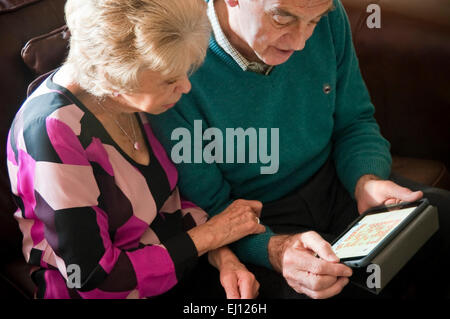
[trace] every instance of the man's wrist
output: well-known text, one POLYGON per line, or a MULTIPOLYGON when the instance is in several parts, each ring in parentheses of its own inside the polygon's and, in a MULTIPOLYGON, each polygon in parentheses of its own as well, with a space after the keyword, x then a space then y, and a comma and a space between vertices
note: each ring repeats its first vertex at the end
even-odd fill
POLYGON ((290 235, 275 235, 270 238, 268 246, 268 250, 269 260, 274 270, 282 274, 282 264, 283 256, 290 238, 293 237, 290 235))
POLYGON ((367 174, 362 176, 358 179, 358 180, 355 187, 355 191, 354 196, 357 201, 366 183, 371 180, 379 180, 381 179, 377 176, 372 174, 367 174))

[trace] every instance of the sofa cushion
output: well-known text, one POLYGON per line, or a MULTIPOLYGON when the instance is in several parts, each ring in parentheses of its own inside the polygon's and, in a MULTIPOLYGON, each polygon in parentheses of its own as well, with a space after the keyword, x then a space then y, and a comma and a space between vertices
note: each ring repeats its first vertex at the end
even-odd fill
POLYGON ((450 131, 447 126, 450 115, 450 96, 448 88, 448 75, 450 71, 450 6, 448 0, 341 0, 347 11, 351 22, 354 42, 361 70, 376 110, 375 116, 383 136, 392 144, 391 153, 408 157, 437 159, 450 168, 450 153, 449 149, 450 131), (368 28, 366 21, 373 12, 367 12, 368 4, 378 4, 380 8, 381 28, 368 28))
POLYGON ((447 189, 450 189, 450 176, 448 171, 443 163, 438 161, 405 157, 393 156, 392 171, 397 174, 408 179, 418 183, 435 187, 447 189))
POLYGON ((30 84, 27 89, 27 97, 31 95, 33 92, 48 76, 52 74, 55 70, 52 70, 39 76, 34 80, 30 84))
POLYGON ((37 75, 45 74, 50 71, 61 65, 67 54, 70 35, 69 29, 65 25, 46 34, 33 38, 26 43, 21 52, 22 59, 29 68, 37 75))
POLYGON ((30 273, 31 269, 30 265, 27 264, 23 256, 21 256, 7 263, 1 265, 0 270, 0 281, 3 281, 3 286, 9 286, 8 290, 12 290, 19 293, 24 298, 28 299, 32 299, 37 288, 31 279, 30 273))
POLYGON ((13 11, 21 8, 25 6, 36 2, 41 1, 42 0, 0 0, 0 13, 13 11))

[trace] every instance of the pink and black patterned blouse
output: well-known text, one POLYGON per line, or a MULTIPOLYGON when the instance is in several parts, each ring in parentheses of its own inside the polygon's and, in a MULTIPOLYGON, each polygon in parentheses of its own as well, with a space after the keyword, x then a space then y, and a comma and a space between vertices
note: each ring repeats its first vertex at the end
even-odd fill
POLYGON ((146 166, 137 163, 121 150, 94 115, 69 91, 53 82, 52 75, 27 99, 15 117, 8 136, 7 151, 7 163, 12 189, 18 208, 14 215, 23 234, 23 253, 28 263, 33 266, 31 276, 37 287, 36 298, 142 298, 155 296, 170 290, 197 261, 197 251, 186 231, 208 219, 206 213, 191 203, 181 199, 177 186, 177 171, 161 145, 156 139, 148 122, 142 114, 136 115, 145 135, 150 155, 150 164, 146 166), (67 284, 75 267, 79 267, 81 287, 69 288, 67 284))

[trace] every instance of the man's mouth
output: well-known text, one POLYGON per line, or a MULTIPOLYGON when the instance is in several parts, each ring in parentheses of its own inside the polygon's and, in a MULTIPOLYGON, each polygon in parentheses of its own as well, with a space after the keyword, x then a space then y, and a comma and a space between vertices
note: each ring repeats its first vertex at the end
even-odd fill
POLYGON ((295 50, 290 49, 286 49, 276 48, 279 50, 285 52, 292 52, 295 50))
POLYGON ((274 48, 280 52, 280 53, 285 54, 291 54, 295 51, 293 50, 285 50, 277 48, 274 48))

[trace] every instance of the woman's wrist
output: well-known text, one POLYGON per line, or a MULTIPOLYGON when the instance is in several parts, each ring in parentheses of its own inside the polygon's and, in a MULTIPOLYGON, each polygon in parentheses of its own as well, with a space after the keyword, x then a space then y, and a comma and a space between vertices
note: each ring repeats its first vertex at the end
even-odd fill
POLYGON ((191 238, 195 245, 199 256, 203 255, 203 254, 220 247, 220 238, 218 237, 219 233, 214 231, 214 229, 210 226, 209 222, 204 223, 206 224, 202 224, 191 229, 187 233, 191 238))
POLYGON ((209 252, 208 257, 210 264, 220 271, 223 267, 231 264, 235 265, 239 264, 240 265, 241 263, 233 252, 226 246, 215 249, 209 252))

